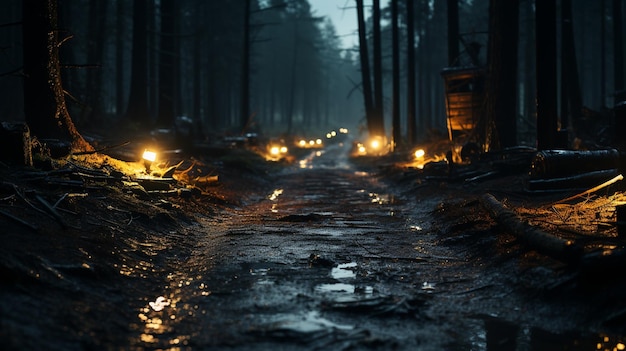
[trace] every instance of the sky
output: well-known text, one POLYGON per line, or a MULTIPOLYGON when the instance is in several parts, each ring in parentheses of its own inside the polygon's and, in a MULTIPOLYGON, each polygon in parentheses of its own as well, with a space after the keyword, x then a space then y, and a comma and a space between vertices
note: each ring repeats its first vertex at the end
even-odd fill
MULTIPOLYGON (((337 35, 340 36, 344 48, 350 48, 358 44, 357 27, 357 18, 354 0, 309 0, 313 14, 317 16, 328 16, 335 26, 337 35)), ((371 4, 371 0, 365 0, 364 3, 366 7, 371 4)), ((365 12, 367 17, 369 13, 369 8, 365 12)))

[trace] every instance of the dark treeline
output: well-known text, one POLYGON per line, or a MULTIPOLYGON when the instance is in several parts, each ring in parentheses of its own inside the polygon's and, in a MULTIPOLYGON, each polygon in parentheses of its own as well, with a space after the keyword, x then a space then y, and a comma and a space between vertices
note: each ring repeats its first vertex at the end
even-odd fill
MULTIPOLYGON (((205 135, 237 134, 255 131, 275 134, 289 132, 300 133, 326 130, 343 126, 355 128, 360 119, 361 95, 353 92, 358 81, 358 67, 352 58, 352 53, 342 49, 333 27, 327 19, 313 16, 307 0, 278 0, 264 1, 250 0, 249 21, 246 27, 244 0, 218 1, 190 0, 120 0, 116 1, 60 0, 58 6, 61 71, 70 113, 75 123, 84 129, 96 129, 121 124, 129 130, 171 127, 178 116, 188 116, 205 135), (242 100, 243 88, 248 84, 249 98, 247 107, 242 100), (249 45, 244 47, 244 36, 248 28, 249 45), (244 76, 246 63, 250 74, 244 76)), ((0 109, 3 120, 20 120, 24 118, 22 83, 22 1, 4 1, 0 18, 0 66, 2 90, 0 109)))
MULTIPOLYGON (((194 0, 58 0, 58 26, 63 84, 71 117, 79 128, 94 130, 122 125, 130 131, 172 126, 177 116, 188 116, 203 135, 210 136, 260 131, 270 134, 323 132, 341 126, 366 130, 368 118, 365 112, 359 48, 343 49, 331 23, 312 12, 309 2, 330 0, 232 0, 215 1, 194 0)), ((377 14, 366 0, 363 13, 368 56, 372 71, 372 109, 382 117, 386 134, 392 132, 392 113, 400 118, 393 126, 402 138, 409 138, 412 144, 426 139, 430 133, 446 133, 446 112, 441 71, 445 66, 488 65, 488 51, 498 53, 498 47, 488 46, 490 25, 508 23, 506 18, 490 22, 490 0, 394 0, 390 2, 382 0, 377 14), (392 2, 397 3, 399 55, 394 59, 392 52, 392 2), (458 12, 458 26, 447 26, 452 17, 449 8, 458 12), (397 59, 399 63, 399 83, 392 80, 397 73, 391 64, 397 59), (457 40, 449 40, 448 28, 458 29, 457 40), (409 72, 414 72, 415 86, 407 79, 409 72), (409 19, 413 34, 409 41, 409 19), (412 56, 408 43, 414 44, 412 56)), ((616 94, 623 86, 623 61, 621 14, 624 10, 621 0, 550 0, 555 2, 557 90, 559 121, 585 129, 580 120, 602 113, 613 106, 616 94)), ((518 142, 534 144, 536 139, 536 35, 535 0, 517 0, 513 13, 517 18, 517 37, 496 38, 501 42, 513 42, 517 50, 514 106, 518 142)), ((22 0, 3 1, 0 17, 0 112, 2 120, 24 120, 22 32, 22 0)), ((348 6, 347 15, 357 16, 354 7, 361 2, 340 0, 336 7, 348 6)))

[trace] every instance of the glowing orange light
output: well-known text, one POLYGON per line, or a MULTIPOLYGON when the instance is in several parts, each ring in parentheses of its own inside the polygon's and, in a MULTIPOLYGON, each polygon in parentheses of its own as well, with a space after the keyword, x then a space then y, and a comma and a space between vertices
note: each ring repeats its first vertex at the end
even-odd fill
POLYGON ((144 161, 144 165, 146 170, 146 172, 150 172, 150 169, 152 164, 156 159, 156 153, 152 151, 146 149, 143 154, 142 157, 144 161))
POLYGON ((156 158, 156 153, 152 151, 148 150, 145 150, 142 156, 143 159, 150 162, 154 162, 156 158))

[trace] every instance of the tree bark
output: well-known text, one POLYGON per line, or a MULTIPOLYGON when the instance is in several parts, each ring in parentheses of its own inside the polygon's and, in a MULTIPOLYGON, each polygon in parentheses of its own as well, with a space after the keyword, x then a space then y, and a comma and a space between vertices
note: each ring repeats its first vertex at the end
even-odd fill
POLYGON ((58 45, 57 10, 57 0, 23 0, 23 34, 24 80, 24 105, 25 119, 33 135, 40 139, 57 139, 71 141, 71 152, 93 151, 93 147, 87 143, 77 130, 68 112, 61 80, 58 45))
POLYGON ((125 105, 124 82, 124 46, 125 42, 123 39, 124 27, 125 10, 124 12, 125 4, 125 0, 117 0, 116 9, 116 39, 115 43, 116 47, 115 59, 116 71, 115 81, 116 91, 116 114, 120 117, 125 105))
POLYGON ((485 136, 485 144, 490 149, 496 150, 507 147, 515 146, 517 142, 517 127, 516 123, 517 115, 516 105, 518 27, 519 0, 510 0, 505 2, 496 0, 490 0, 490 18, 487 85, 486 96, 485 125, 486 129, 485 136))
POLYGON ((373 103, 374 107, 373 117, 375 126, 374 127, 377 131, 377 135, 384 135, 384 100, 383 85, 382 62, 382 51, 380 17, 380 0, 373 0, 372 6, 373 6, 372 16, 373 26, 373 56, 374 90, 374 99, 373 103))
POLYGON ((562 124, 561 128, 569 128, 567 114, 568 111, 571 118, 571 125, 577 134, 587 134, 582 124, 582 97, 579 80, 573 29, 572 4, 572 0, 562 0, 561 6, 562 16, 562 45, 563 51, 561 56, 563 61, 562 70, 562 76, 564 79, 564 85, 560 88, 565 92, 566 106, 562 112, 562 124))
POLYGON ((400 73, 399 50, 399 37, 398 0, 391 0, 392 18, 392 78, 393 82, 392 101, 392 149, 394 150, 401 145, 400 108, 400 73))
POLYGON ((536 90, 537 96, 536 100, 537 122, 537 146, 538 150, 543 150, 552 148, 557 145, 557 131, 558 127, 557 118, 557 111, 556 56, 556 0, 535 0, 536 16, 536 79, 537 85, 536 90))
POLYGON ((415 49, 414 10, 414 0, 406 0, 407 16, 407 80, 407 137, 409 146, 414 146, 417 142, 416 113, 416 95, 415 68, 415 49))
POLYGON ((130 120, 142 124, 150 125, 150 118, 148 110, 148 76, 146 64, 147 62, 147 14, 147 2, 144 0, 133 0, 133 31, 132 48, 131 71, 131 78, 129 95, 126 116, 130 120))
POLYGON ((364 18, 364 7, 363 0, 356 0, 358 28, 359 42, 359 48, 362 82, 362 86, 364 101, 366 118, 369 135, 372 136, 378 135, 373 118, 373 107, 374 107, 372 95, 372 89, 370 75, 369 60, 369 56, 367 43, 366 30, 364 18))
POLYGON ((161 45, 160 50, 159 76, 158 87, 158 113, 157 122, 160 127, 170 127, 174 124, 175 114, 176 82, 177 67, 176 62, 178 55, 176 51, 176 21, 177 13, 175 0, 161 0, 161 20, 160 41, 161 45))
POLYGON ((459 57, 459 21, 458 4, 458 0, 447 0, 448 39, 448 66, 453 66, 456 64, 459 57))
POLYGON ((250 115, 250 106, 249 102, 250 90, 249 86, 250 82, 250 45, 250 12, 251 0, 245 0, 244 13, 243 44, 242 61, 241 84, 241 89, 240 104, 241 108, 240 115, 240 130, 243 135, 249 123, 250 115))
POLYGON ((614 56, 615 72, 614 91, 617 95, 620 91, 624 90, 624 64, 623 41, 623 32, 622 28, 623 24, 622 11, 622 0, 613 0, 613 23, 614 45, 614 56))

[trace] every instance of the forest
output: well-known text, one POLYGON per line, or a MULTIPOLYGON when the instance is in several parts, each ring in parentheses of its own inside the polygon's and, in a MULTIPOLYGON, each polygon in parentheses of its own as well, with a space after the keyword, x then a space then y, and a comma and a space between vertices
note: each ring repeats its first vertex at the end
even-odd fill
MULTIPOLYGON (((4 121, 35 121, 34 115, 53 120, 47 101, 24 83, 34 76, 28 70, 41 55, 37 50, 36 33, 52 34, 58 45, 59 82, 68 115, 81 133, 101 134, 130 133, 172 128, 183 123, 193 124, 194 139, 211 141, 252 132, 270 136, 325 133, 330 128, 347 127, 355 131, 384 134, 397 146, 414 145, 447 133, 446 94, 442 72, 447 68, 480 67, 487 72, 476 139, 489 148, 523 145, 553 147, 559 145, 593 147, 609 138, 613 107, 619 102, 624 79, 622 0, 557 0, 545 1, 518 0, 501 3, 487 0, 337 1, 337 11, 360 17, 359 45, 344 49, 330 19, 315 14, 309 2, 330 0, 158 0, 110 1, 66 0, 30 1, 6 0, 0 13, 0 83, 2 87, 0 113, 4 121), (47 8, 56 12, 48 33, 28 20, 47 8)), ((51 137, 50 128, 31 125, 35 135, 51 137)))

